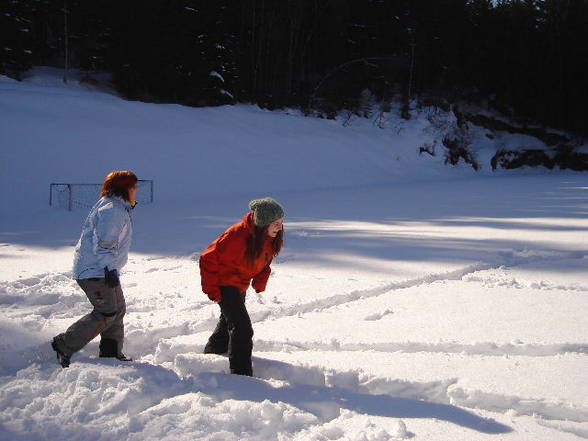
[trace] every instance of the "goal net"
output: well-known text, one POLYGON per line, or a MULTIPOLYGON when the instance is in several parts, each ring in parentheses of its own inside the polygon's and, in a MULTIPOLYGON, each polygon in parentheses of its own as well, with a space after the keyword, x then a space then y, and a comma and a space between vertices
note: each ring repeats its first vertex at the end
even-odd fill
MULTIPOLYGON (((62 183, 50 183, 50 206, 54 206, 72 211, 79 208, 91 208, 100 197, 101 184, 84 184, 62 183)), ((141 204, 153 203, 153 180, 138 180, 137 202, 141 204)))

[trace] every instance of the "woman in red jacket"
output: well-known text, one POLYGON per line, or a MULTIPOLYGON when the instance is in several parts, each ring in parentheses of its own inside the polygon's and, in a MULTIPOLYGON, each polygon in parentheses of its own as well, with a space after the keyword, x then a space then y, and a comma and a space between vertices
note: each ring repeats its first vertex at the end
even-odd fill
POLYGON ((232 226, 214 241, 202 254, 199 261, 202 287, 203 292, 207 294, 210 299, 219 304, 221 311, 220 319, 204 350, 205 353, 223 354, 228 351, 231 373, 252 376, 252 365, 251 360, 253 331, 250 318, 245 305, 246 290, 251 284, 257 293, 264 291, 271 271, 270 267, 273 257, 277 256, 282 248, 284 237, 283 223, 284 211, 278 202, 271 198, 252 200, 249 204, 250 212, 244 216, 242 221, 232 226))

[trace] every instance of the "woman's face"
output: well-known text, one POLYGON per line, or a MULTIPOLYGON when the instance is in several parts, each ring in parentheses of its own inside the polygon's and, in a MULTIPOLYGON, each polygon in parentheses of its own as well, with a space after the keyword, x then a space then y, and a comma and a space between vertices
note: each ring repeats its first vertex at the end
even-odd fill
POLYGON ((136 201, 137 189, 138 189, 137 185, 133 185, 135 186, 129 188, 128 192, 130 201, 136 201))
POLYGON ((283 229, 283 218, 282 218, 275 221, 271 224, 268 227, 268 236, 272 238, 275 238, 279 232, 283 229))

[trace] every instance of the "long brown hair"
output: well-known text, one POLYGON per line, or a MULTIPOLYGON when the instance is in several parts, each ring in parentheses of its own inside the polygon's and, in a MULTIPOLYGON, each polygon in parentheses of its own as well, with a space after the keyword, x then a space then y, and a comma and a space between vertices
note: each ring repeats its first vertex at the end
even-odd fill
MULTIPOLYGON (((268 235, 267 231, 269 226, 255 226, 252 233, 249 237, 247 242, 246 259, 251 264, 260 257, 263 251, 266 239, 268 235)), ((276 257, 280 252, 284 242, 284 228, 282 227, 272 242, 272 257, 276 257)))
POLYGON ((138 181, 137 176, 131 171, 111 171, 106 177, 103 183, 100 196, 118 196, 128 201, 129 201, 129 189, 136 185, 138 181))

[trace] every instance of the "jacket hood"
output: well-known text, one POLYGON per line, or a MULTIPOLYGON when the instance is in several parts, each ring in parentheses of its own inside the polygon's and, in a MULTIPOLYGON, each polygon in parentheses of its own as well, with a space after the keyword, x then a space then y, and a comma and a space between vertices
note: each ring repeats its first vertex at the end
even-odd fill
POLYGON ((243 216, 243 223, 244 225, 249 231, 253 231, 255 227, 254 217, 254 213, 253 212, 249 212, 243 216))

